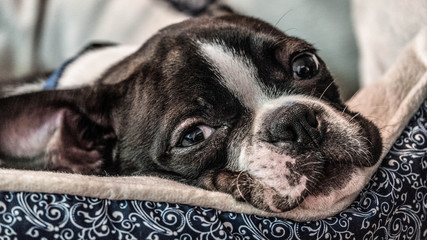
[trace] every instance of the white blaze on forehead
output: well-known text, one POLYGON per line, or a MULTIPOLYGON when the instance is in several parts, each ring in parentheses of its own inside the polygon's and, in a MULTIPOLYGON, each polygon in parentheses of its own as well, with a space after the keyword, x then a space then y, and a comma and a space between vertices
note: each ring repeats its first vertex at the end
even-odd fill
POLYGON ((201 55, 211 64, 220 80, 222 85, 228 89, 243 105, 250 109, 254 110, 267 100, 268 98, 261 88, 257 75, 257 69, 248 57, 240 55, 234 49, 228 48, 225 44, 215 43, 199 42, 201 55))

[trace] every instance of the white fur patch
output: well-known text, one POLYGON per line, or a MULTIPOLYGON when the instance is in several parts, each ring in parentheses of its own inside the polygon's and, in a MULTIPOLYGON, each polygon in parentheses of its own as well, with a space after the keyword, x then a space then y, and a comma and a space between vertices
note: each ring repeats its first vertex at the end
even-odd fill
POLYGON ((260 82, 257 75, 257 70, 253 63, 246 57, 240 55, 233 49, 226 47, 224 43, 213 42, 215 43, 199 42, 201 54, 214 68, 222 84, 245 106, 249 109, 254 110, 264 103, 268 98, 260 85, 260 82))
POLYGON ((83 55, 69 65, 64 71, 58 84, 59 89, 74 87, 78 86, 87 85, 94 83, 106 70, 125 58, 135 52, 139 48, 136 46, 113 46, 91 51, 83 55))

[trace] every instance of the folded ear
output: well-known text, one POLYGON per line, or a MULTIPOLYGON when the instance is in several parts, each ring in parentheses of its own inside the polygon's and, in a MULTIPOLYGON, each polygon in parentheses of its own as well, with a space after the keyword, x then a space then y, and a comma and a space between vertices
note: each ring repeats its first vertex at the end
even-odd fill
POLYGON ((115 97, 111 95, 107 85, 100 87, 91 87, 69 90, 46 91, 0 99, 0 167, 7 167, 29 169, 38 169, 55 170, 88 174, 98 174, 102 172, 104 163, 112 160, 112 151, 116 138, 110 115, 115 97))

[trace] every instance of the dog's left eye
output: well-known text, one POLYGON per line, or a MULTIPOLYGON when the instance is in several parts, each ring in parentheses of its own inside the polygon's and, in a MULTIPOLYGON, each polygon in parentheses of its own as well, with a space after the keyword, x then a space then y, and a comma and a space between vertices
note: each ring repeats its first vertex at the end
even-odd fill
POLYGON ((292 65, 293 75, 295 79, 309 79, 313 77, 318 73, 319 63, 315 55, 311 53, 304 53, 297 55, 292 61, 292 65))
POLYGON ((178 143, 179 148, 180 147, 189 147, 197 144, 202 142, 213 134, 215 130, 214 128, 204 125, 200 125, 193 127, 186 131, 184 133, 180 139, 178 143))

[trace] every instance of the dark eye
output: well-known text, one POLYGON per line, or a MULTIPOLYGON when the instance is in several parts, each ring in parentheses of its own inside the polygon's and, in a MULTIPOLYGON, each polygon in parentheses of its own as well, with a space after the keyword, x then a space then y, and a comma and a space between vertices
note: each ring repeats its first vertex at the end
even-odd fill
POLYGON ((315 55, 310 53, 302 53, 294 58, 292 62, 293 77, 296 79, 309 79, 315 76, 318 72, 318 61, 315 55))
POLYGON ((186 131, 185 131, 180 140, 178 143, 179 148, 180 147, 189 147, 197 144, 202 142, 214 133, 215 129, 205 125, 199 125, 194 127, 193 127, 186 131))

